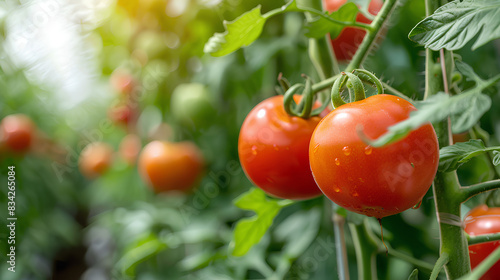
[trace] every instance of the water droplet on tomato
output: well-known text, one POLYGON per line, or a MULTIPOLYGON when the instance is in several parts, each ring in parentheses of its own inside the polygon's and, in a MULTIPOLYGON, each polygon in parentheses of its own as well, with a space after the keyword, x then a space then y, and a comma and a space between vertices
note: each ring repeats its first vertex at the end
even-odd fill
POLYGON ((340 192, 340 188, 337 186, 336 186, 333 188, 334 192, 339 193, 340 192))
POLYGON ((337 158, 335 158, 335 163, 338 167, 340 164, 340 160, 337 158))
POLYGON ((252 146, 251 151, 252 149, 252 154, 255 155, 257 155, 257 148, 258 150, 257 146, 253 145, 255 146, 252 146))
POLYGON ((273 144, 274 150, 278 151, 279 149, 276 144, 273 144))
POLYGON ((349 156, 351 152, 351 148, 347 146, 345 146, 342 150, 345 155, 348 156, 349 156))
POLYGON ((368 146, 365 147, 365 153, 366 155, 370 155, 372 152, 372 147, 368 145, 368 146))

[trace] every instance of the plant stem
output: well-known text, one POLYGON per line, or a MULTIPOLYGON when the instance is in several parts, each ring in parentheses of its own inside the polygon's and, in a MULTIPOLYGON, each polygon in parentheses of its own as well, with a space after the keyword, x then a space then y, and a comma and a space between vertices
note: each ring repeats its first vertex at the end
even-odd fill
POLYGON ((483 192, 484 192, 500 188, 500 179, 496 179, 498 180, 493 180, 485 182, 480 183, 466 187, 461 188, 461 196, 462 194, 461 201, 463 202, 467 201, 470 198, 483 192))
POLYGON ((376 266, 375 262, 376 260, 376 255, 379 250, 379 247, 376 241, 373 237, 373 234, 370 229, 368 223, 368 218, 364 217, 363 223, 359 224, 349 223, 349 228, 351 232, 352 237, 355 249, 356 257, 358 268, 358 280, 366 280, 377 279, 376 266))
POLYGON ((397 0, 386 0, 383 5, 382 8, 373 21, 370 25, 372 29, 368 30, 361 44, 355 54, 353 58, 347 67, 345 71, 349 72, 357 68, 359 68, 367 56, 370 50, 374 44, 377 37, 379 33, 387 19, 388 19, 389 15, 396 5, 397 0))
POLYGON ((349 275, 347 254, 346 250, 345 241, 344 227, 345 223, 345 218, 342 216, 336 213, 338 206, 332 202, 332 207, 333 213, 332 217, 334 229, 335 242, 336 248, 337 266, 339 278, 341 280, 349 280, 349 275))
POLYGON ((388 254, 393 257, 399 259, 400 259, 414 265, 418 268, 422 270, 432 271, 433 269, 433 265, 424 261, 420 260, 417 259, 411 256, 391 248, 389 245, 389 247, 388 254))
POLYGON ((492 234, 488 234, 475 236, 467 236, 468 240, 468 244, 471 245, 488 242, 500 240, 500 233, 496 233, 492 234))
MULTIPOLYGON (((440 259, 447 257, 449 260, 444 266, 448 279, 457 279, 470 272, 470 262, 469 258, 467 240, 461 225, 461 215, 462 191, 455 171, 451 172, 440 172, 438 171, 434 180, 433 189, 436 211, 438 218, 440 233, 440 259)), ((452 57, 447 51, 443 51, 441 56, 444 60, 441 65, 435 62, 436 53, 427 48, 426 53, 426 85, 425 98, 435 94, 440 91, 445 91, 444 85, 449 84, 449 72, 453 66, 450 66, 452 57)), ((450 145, 451 137, 451 131, 450 118, 434 125, 438 138, 440 148, 450 145)), ((427 15, 430 15, 438 6, 437 1, 431 0, 426 0, 426 7, 427 15)))
POLYGON ((440 272, 445 265, 449 260, 449 258, 448 254, 444 253, 442 254, 441 254, 435 265, 430 277, 430 280, 436 280, 440 272))
MULTIPOLYGON (((329 39, 328 35, 326 35, 321 38, 310 38, 308 48, 309 56, 321 80, 323 80, 326 78, 340 73, 339 67, 328 41, 329 39)), ((304 10, 322 11, 322 4, 320 0, 297 0, 297 4, 304 8, 304 10)), ((310 11, 305 13, 305 16, 308 23, 314 20, 314 16, 310 11)))

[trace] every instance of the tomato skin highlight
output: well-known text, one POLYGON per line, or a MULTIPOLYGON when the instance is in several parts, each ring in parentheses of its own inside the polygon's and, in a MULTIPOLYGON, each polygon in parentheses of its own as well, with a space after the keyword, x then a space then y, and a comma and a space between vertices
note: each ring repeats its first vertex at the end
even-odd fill
MULTIPOLYGON (((466 216, 464 220, 464 230, 471 236, 476 236, 495 233, 500 233, 500 207, 489 207, 485 205, 479 205, 470 211, 466 216)), ((477 266, 500 245, 500 241, 489 242, 471 245, 469 247, 469 254, 471 263, 471 267, 473 270, 477 266)), ((498 261, 479 279, 484 280, 491 280, 498 279, 500 272, 500 261, 498 261)))
MULTIPOLYGON (((356 51, 361 43, 366 33, 366 30, 350 27, 345 27, 339 35, 339 36, 332 40, 329 41, 334 51, 336 58, 340 61, 347 61, 352 59, 353 55, 356 51)), ((348 1, 346 0, 323 0, 324 7, 326 11, 331 12, 336 11, 343 5, 348 1)), ((371 14, 376 15, 380 10, 382 8, 383 2, 379 0, 372 0, 369 5, 368 10, 371 14)), ((372 20, 370 20, 360 13, 357 14, 356 21, 362 23, 370 24, 372 20)))
MULTIPOLYGON (((243 169, 248 178, 258 187, 265 191, 269 195, 280 198, 300 200, 313 198, 319 196, 321 192, 314 181, 309 166, 308 148, 311 135, 321 118, 317 117, 312 117, 306 120, 298 117, 292 117, 285 112, 283 105, 283 96, 274 96, 263 101, 253 108, 246 118, 240 130, 238 149, 239 158, 243 169)), ((296 102, 300 99, 299 95, 294 97, 296 102)), ((320 107, 317 102, 314 107, 320 107)))
POLYGON ((369 216, 380 218, 399 213, 419 203, 431 185, 437 170, 439 158, 439 149, 436 134, 431 124, 426 124, 413 131, 403 139, 381 148, 375 148, 363 143, 356 130, 362 128, 363 133, 371 139, 375 139, 385 133, 390 126, 409 117, 410 112, 416 110, 412 104, 400 98, 389 95, 382 94, 369 97, 360 101, 343 105, 334 110, 319 123, 312 136, 309 149, 311 169, 316 182, 325 195, 334 202, 348 210, 369 216))
POLYGON ((188 193, 198 181, 203 170, 204 161, 201 152, 198 147, 192 143, 187 141, 183 142, 175 143, 163 141, 152 141, 144 147, 139 157, 138 164, 138 170, 143 180, 157 193, 172 191, 178 191, 188 193))

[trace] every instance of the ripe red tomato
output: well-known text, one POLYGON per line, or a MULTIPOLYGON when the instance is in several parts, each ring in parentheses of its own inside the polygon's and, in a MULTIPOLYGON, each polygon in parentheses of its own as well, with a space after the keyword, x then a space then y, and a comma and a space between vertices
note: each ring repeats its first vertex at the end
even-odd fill
MULTIPOLYGON (((335 53, 337 60, 344 61, 352 59, 353 55, 356 51, 358 47, 361 43, 366 33, 365 30, 349 27, 345 27, 342 31, 338 37, 330 41, 335 53)), ((337 11, 341 6, 347 2, 347 0, 323 0, 325 10, 330 12, 337 11)), ((368 10, 371 14, 376 15, 380 10, 383 4, 382 0, 372 0, 369 5, 368 10)), ((369 24, 371 21, 360 13, 356 17, 357 22, 365 23, 369 24)))
POLYGON ((203 158, 200 150, 192 142, 186 142, 174 143, 162 141, 152 141, 144 147, 139 157, 138 168, 140 174, 145 182, 152 187, 155 192, 176 191, 189 192, 198 180, 203 170, 203 158))
POLYGON ((84 176, 90 179, 96 178, 103 174, 108 170, 112 163, 113 149, 109 144, 101 142, 93 142, 85 147, 81 152, 78 163, 80 171, 84 176))
POLYGON ((409 117, 410 112, 416 110, 412 104, 400 98, 389 95, 382 94, 369 97, 360 101, 343 105, 334 110, 319 123, 312 136, 309 149, 311 169, 316 182, 326 196, 339 205, 351 211, 379 218, 399 213, 417 204, 425 194, 431 185, 437 169, 439 157, 438 141, 434 130, 431 124, 427 124, 413 131, 404 138, 392 144, 379 148, 374 148, 364 143, 358 135, 357 129, 362 128, 363 132, 371 139, 376 139, 387 131, 388 127, 409 117))
MULTIPOLYGON (((466 216, 464 220, 465 227, 464 230, 471 236, 475 236, 500 232, 500 207, 495 207, 489 208, 485 205, 480 205, 470 211, 466 216)), ((471 245, 469 247, 469 253, 472 269, 479 265, 482 261, 498 247, 500 246, 500 241, 489 242, 471 245)), ((491 267, 480 279, 483 280, 492 280, 497 279, 500 275, 500 261, 499 261, 491 267)))
POLYGON ((1 126, 0 135, 0 141, 5 145, 6 149, 16 153, 21 153, 25 152, 30 149, 36 134, 36 126, 28 116, 21 114, 14 114, 4 117, 0 125, 1 126))
MULTIPOLYGON (((240 130, 238 148, 239 158, 243 169, 248 178, 257 186, 272 196, 289 199, 307 199, 322 195, 315 182, 310 171, 308 156, 308 147, 311 135, 321 118, 317 117, 306 119, 291 116, 286 113, 283 106, 283 96, 274 96, 263 101, 253 108, 246 118, 240 130)), ((294 96, 295 101, 299 102, 300 96, 294 96)))

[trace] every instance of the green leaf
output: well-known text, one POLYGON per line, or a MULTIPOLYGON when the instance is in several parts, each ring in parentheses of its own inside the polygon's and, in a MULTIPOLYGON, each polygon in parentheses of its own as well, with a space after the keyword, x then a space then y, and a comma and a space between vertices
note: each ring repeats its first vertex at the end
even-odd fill
MULTIPOLYGON (((333 22, 325 18, 321 17, 317 17, 314 21, 309 22, 306 26, 306 31, 305 35, 309 37, 316 38, 320 38, 324 36, 329 33, 332 39, 336 38, 341 32, 345 25, 340 23, 333 22)), ((359 10, 356 4, 350 2, 343 5, 336 11, 331 13, 329 16, 332 19, 350 24, 355 23, 357 14, 358 14, 359 10)))
POLYGON ((241 219, 236 225, 233 237, 233 243, 234 247, 232 253, 233 256, 244 256, 253 246, 259 242, 272 224, 274 218, 284 206, 290 205, 293 201, 286 200, 268 199, 263 191, 257 188, 252 188, 251 190, 243 194, 239 197, 235 199, 235 205, 242 209, 255 211, 256 215, 248 218, 241 219))
POLYGON ((418 110, 411 113, 409 118, 390 127, 386 133, 375 140, 364 139, 366 142, 375 147, 380 147, 397 141, 405 137, 411 131, 418 128, 428 122, 434 123, 451 116, 454 122, 452 128, 454 132, 459 132, 467 130, 471 128, 491 106, 491 98, 481 93, 484 90, 494 85, 500 81, 500 74, 487 80, 482 80, 464 63, 456 61, 457 68, 476 81, 476 86, 452 97, 442 92, 437 93, 426 100, 414 103, 418 110))
POLYGON ((439 165, 438 169, 443 172, 447 172, 455 170, 463 164, 471 159, 471 158, 486 152, 488 151, 481 140, 470 140, 467 142, 454 144, 440 149, 440 158, 439 165))
POLYGON ((224 33, 216 33, 209 39, 204 48, 204 52, 216 57, 229 54, 237 50, 242 47, 247 46, 257 39, 260 35, 267 19, 261 15, 261 9, 260 5, 250 11, 245 13, 233 21, 230 22, 224 21, 224 25, 226 30, 224 33))
POLYGON ((440 7, 434 13, 417 24, 411 31, 409 35, 410 39, 433 50, 438 50, 444 48, 451 50, 456 50, 460 49, 471 40, 478 35, 476 40, 472 47, 473 50, 495 39, 500 38, 500 1, 496 0, 456 0, 440 7))
MULTIPOLYGON (((456 112, 451 114, 452 124, 452 133, 460 133, 468 130, 478 122, 482 115, 490 109, 492 101, 490 97, 484 94, 478 93, 471 96, 468 100, 469 104, 465 107, 463 111, 456 112)), ((467 104, 462 103, 463 106, 467 104)))
POLYGON ((414 269, 408 278, 408 280, 418 280, 418 269, 414 269))
POLYGON ((132 247, 127 250, 123 256, 119 261, 117 265, 126 275, 133 276, 135 275, 135 269, 138 264, 142 262, 156 254, 162 250, 166 248, 166 246, 163 242, 159 241, 156 235, 151 234, 140 240, 132 247))

